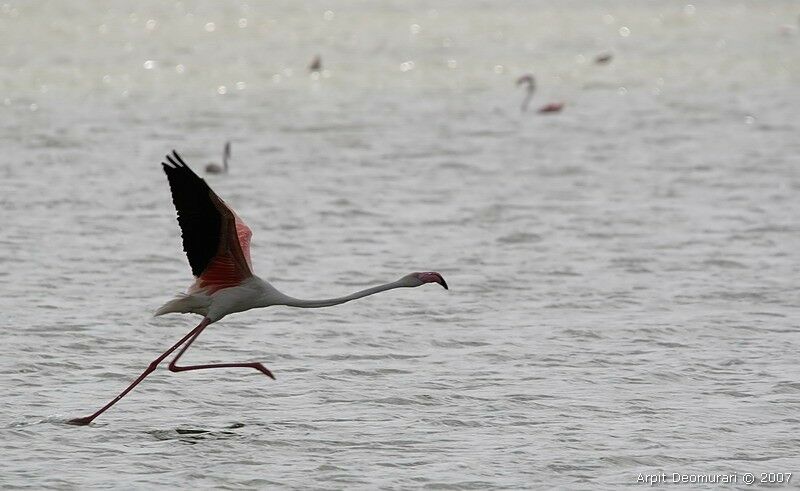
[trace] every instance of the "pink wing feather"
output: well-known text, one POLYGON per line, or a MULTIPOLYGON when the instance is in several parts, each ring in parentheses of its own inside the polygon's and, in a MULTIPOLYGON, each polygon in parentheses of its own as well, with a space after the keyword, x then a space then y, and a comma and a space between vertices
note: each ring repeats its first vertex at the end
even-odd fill
POLYGON ((214 194, 211 198, 223 217, 222 234, 219 250, 208 266, 198 278, 191 290, 204 290, 210 294, 225 288, 236 286, 253 275, 250 251, 250 246, 252 231, 236 213, 214 194))

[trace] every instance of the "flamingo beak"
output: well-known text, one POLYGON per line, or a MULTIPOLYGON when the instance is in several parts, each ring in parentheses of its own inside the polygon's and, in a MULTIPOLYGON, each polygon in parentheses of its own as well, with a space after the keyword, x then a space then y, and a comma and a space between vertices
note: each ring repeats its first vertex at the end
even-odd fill
POLYGON ((444 289, 448 290, 449 288, 446 282, 440 273, 434 272, 420 272, 411 274, 421 281, 422 284, 429 283, 437 283, 441 285, 444 289))
POLYGON ((419 284, 432 283, 437 283, 441 285, 444 289, 448 290, 449 288, 446 282, 440 273, 436 272, 421 272, 419 273, 413 273, 410 275, 417 278, 421 283, 419 284))

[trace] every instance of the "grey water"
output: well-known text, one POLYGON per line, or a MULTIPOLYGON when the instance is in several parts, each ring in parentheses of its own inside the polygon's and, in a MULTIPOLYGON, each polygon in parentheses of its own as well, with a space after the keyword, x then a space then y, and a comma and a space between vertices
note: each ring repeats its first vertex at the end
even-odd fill
POLYGON ((439 489, 614 489, 636 486, 639 475, 800 472, 800 288, 800 125, 798 4, 790 1, 607 1, 171 2, 7 2, 0 5, 0 205, 0 486, 4 488, 439 489), (276 382, 248 369, 176 373, 161 368, 88 428, 65 425, 67 419, 89 414, 111 398, 200 320, 191 316, 152 317, 152 311, 192 282, 160 161, 175 148, 197 170, 220 160, 225 141, 232 141, 231 172, 206 179, 253 229, 252 258, 257 273, 291 296, 313 298, 344 294, 416 271, 440 271, 451 285, 392 291, 326 310, 275 308, 233 315, 210 327, 185 355, 188 363, 261 361, 276 374, 276 382), (533 72, 538 86, 528 113, 519 113, 524 93, 514 80, 533 72), (537 106, 563 100, 562 113, 537 115, 537 106), (323 70, 309 75, 307 66, 319 54, 323 70), (607 66, 592 62, 601 53, 614 54, 607 66))

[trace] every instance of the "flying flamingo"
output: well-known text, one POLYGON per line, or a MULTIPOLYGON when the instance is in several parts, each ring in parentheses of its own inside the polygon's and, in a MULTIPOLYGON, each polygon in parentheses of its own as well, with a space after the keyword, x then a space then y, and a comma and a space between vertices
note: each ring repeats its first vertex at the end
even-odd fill
POLYGON ((230 141, 225 143, 223 154, 223 158, 222 160, 223 164, 221 167, 219 164, 213 163, 208 164, 205 168, 206 173, 213 174, 219 174, 228 172, 228 163, 230 156, 231 152, 230 147, 230 141))
POLYGON ((182 234, 184 249, 196 280, 187 293, 166 303, 156 311, 155 316, 171 313, 192 313, 204 316, 199 324, 170 348, 150 363, 143 373, 118 395, 104 406, 89 416, 69 420, 70 424, 87 425, 116 403, 135 387, 167 357, 182 346, 167 368, 173 372, 218 368, 252 368, 273 379, 273 373, 260 362, 244 362, 180 366, 176 363, 205 328, 229 314, 276 305, 305 308, 328 307, 396 288, 417 287, 427 283, 437 283, 448 290, 447 284, 441 274, 434 272, 420 272, 412 273, 392 282, 358 291, 346 296, 317 300, 301 300, 283 294, 267 282, 253 274, 250 253, 251 230, 233 210, 199 177, 184 162, 177 152, 173 152, 162 165, 168 179, 182 234))
MULTIPOLYGON (((525 74, 518 78, 516 82, 517 86, 525 84, 526 86, 526 94, 521 106, 521 111, 526 112, 535 90, 536 84, 533 75, 529 74, 525 74)), ((564 102, 553 102, 541 107, 538 111, 540 113, 558 112, 562 110, 564 106, 564 102)))

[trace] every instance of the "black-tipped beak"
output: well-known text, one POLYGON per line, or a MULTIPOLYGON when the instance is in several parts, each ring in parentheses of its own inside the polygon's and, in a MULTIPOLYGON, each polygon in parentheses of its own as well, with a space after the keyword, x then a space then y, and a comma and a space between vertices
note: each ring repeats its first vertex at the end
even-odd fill
POLYGON ((437 283, 441 285, 444 289, 448 290, 449 288, 446 282, 441 274, 437 272, 423 272, 419 273, 413 273, 409 275, 419 280, 419 283, 413 286, 417 286, 428 283, 437 283))

